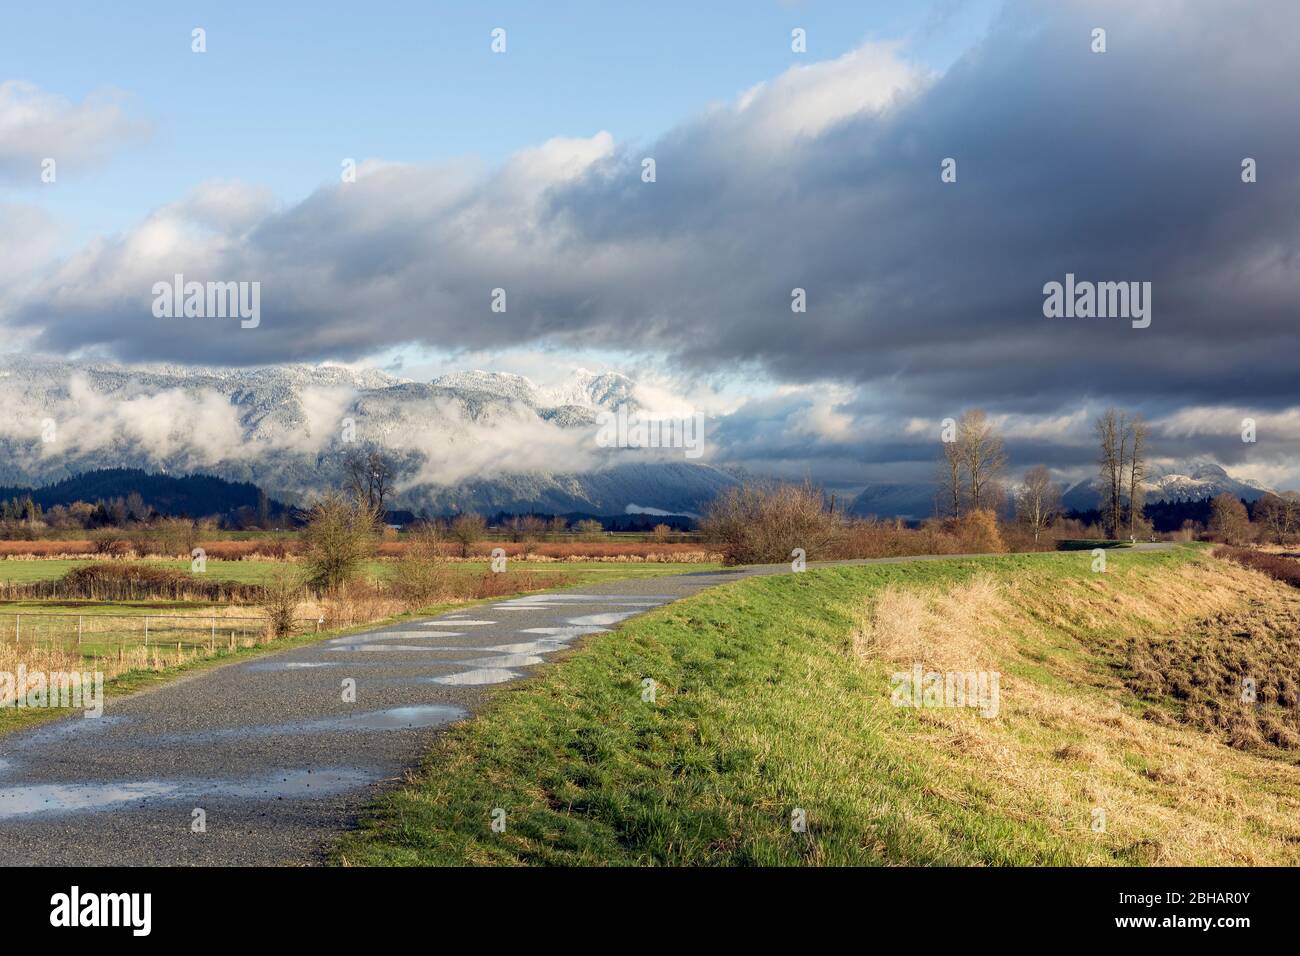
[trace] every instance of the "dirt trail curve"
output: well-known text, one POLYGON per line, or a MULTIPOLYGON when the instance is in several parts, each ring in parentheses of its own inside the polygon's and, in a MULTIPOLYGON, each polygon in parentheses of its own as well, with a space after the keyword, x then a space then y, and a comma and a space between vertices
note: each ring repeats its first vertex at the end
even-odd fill
MULTIPOLYGON (((0 865, 250 865, 313 862, 324 842, 353 822, 360 810, 418 760, 442 727, 478 712, 492 688, 526 675, 528 669, 583 635, 603 631, 637 614, 738 577, 791 571, 779 565, 620 582, 505 600, 316 643, 221 667, 107 704, 100 719, 73 717, 0 736, 0 865), (355 681, 355 702, 344 702, 343 681, 355 681)), ((864 564, 928 559, 904 558, 864 564)))

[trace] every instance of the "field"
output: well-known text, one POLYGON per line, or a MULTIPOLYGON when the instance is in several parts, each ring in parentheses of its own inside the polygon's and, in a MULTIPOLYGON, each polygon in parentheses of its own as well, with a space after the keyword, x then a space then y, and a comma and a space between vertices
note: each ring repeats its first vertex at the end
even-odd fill
MULTIPOLYGON (((604 580, 615 580, 713 569, 719 565, 711 563, 585 561, 581 560, 558 562, 510 561, 507 568, 523 568, 564 575, 570 584, 576 585, 604 580)), ((0 560, 0 582, 20 583, 58 579, 71 570, 93 563, 87 560, 67 559, 35 559, 31 560, 0 560)), ((279 569, 293 566, 292 562, 268 560, 220 560, 208 559, 205 574, 209 579, 263 585, 279 569)), ((491 569, 489 560, 454 561, 448 564, 449 572, 466 575, 480 575, 491 569)), ((392 561, 374 560, 366 565, 365 576, 384 579, 392 572, 392 561)), ((190 570, 190 562, 182 560, 147 560, 139 563, 182 571, 190 570)))
POLYGON ((379 804, 362 829, 343 839, 333 858, 340 864, 889 865, 1293 865, 1300 862, 1300 777, 1295 740, 1287 736, 1288 678, 1300 663, 1295 631, 1300 591, 1258 573, 1187 548, 1159 553, 1114 553, 1105 574, 1093 574, 1087 552, 832 568, 734 582, 630 621, 500 693, 481 716, 444 734, 418 775, 379 804), (894 690, 916 662, 927 671, 998 674, 1001 694, 993 716, 967 706, 895 706, 894 690), (1240 689, 1245 677, 1258 681, 1258 696, 1246 703, 1240 689), (495 807, 506 812, 505 832, 490 829, 495 807), (643 698, 645 677, 658 684, 654 700, 643 698))
MULTIPOLYGON (((105 673, 110 691, 121 692, 137 686, 143 674, 157 681, 209 660, 288 645, 285 639, 267 640, 265 613, 256 605, 164 600, 114 601, 35 599, 0 602, 0 672, 15 672, 20 663, 30 671, 97 670, 105 673)), ((579 587, 590 583, 711 569, 714 565, 695 563, 586 561, 535 562, 510 561, 504 574, 488 578, 501 595, 524 592, 542 587, 579 587)), ((298 633, 291 641, 312 640, 362 625, 395 619, 408 610, 395 602, 369 601, 369 606, 354 608, 350 602, 306 601, 299 610, 298 633), (339 605, 350 616, 340 617, 339 605)), ((95 562, 67 559, 0 559, 0 584, 56 581, 72 570, 95 562)), ((208 560, 205 579, 263 585, 293 562, 251 559, 230 561, 208 560)), ((447 564, 448 573, 462 580, 458 589, 468 593, 490 572, 488 561, 460 561, 447 564)), ((0 730, 50 717, 54 712, 0 708, 0 730)), ((381 582, 393 574, 393 560, 369 561, 363 576, 381 582)), ((189 572, 188 560, 131 562, 189 572)), ((432 614, 470 599, 462 598, 452 603, 440 603, 419 610, 432 614)))

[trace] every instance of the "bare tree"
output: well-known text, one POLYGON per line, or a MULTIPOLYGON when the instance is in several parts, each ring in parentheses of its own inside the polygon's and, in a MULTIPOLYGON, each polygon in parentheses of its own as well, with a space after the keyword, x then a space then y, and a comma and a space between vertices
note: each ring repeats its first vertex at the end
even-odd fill
POLYGON ((1243 503, 1235 496, 1229 493, 1223 493, 1212 499, 1211 510, 1210 532, 1222 539, 1225 543, 1234 544, 1243 542, 1249 539, 1251 529, 1248 513, 1243 503))
POLYGON ((1267 493, 1256 502, 1254 510, 1256 520, 1262 524, 1277 544, 1284 544, 1295 531, 1300 520, 1300 502, 1288 494, 1283 496, 1267 493))
POLYGON ((1039 465, 1028 470, 1024 477, 1024 483, 1016 498, 1016 510, 1018 520, 1032 531, 1035 543, 1039 541, 1040 535, 1060 511, 1061 495, 1059 486, 1053 481, 1046 467, 1039 465))
POLYGON ((1147 426, 1140 416, 1134 415, 1129 424, 1129 477, 1128 481, 1129 525, 1130 536, 1135 536, 1140 526, 1144 523, 1142 516, 1145 492, 1142 482, 1145 476, 1145 463, 1144 458, 1146 438, 1148 433, 1147 426))
POLYGON ((936 505, 940 513, 956 518, 969 510, 998 509, 1002 493, 1002 478, 1007 462, 1003 440, 997 433, 985 412, 975 409, 964 412, 956 424, 955 440, 943 442, 943 459, 939 468, 939 490, 936 505))
POLYGON ((961 448, 957 441, 946 442, 943 445, 943 461, 940 467, 940 489, 937 504, 941 514, 946 512, 949 517, 958 518, 961 514, 962 487, 963 479, 963 461, 961 448))
POLYGON ((1001 480, 1007 461, 1003 442, 983 410, 976 409, 964 412, 958 424, 958 444, 966 475, 969 505, 972 510, 996 510, 1000 497, 1001 480))
POLYGON ((474 544, 485 536, 487 527, 485 517, 476 513, 471 512, 458 515, 450 524, 450 535, 461 545, 462 557, 469 557, 474 544))
POLYGON ((1114 408, 1109 408, 1096 420, 1095 429, 1101 451, 1099 460, 1102 498, 1102 514, 1107 533, 1111 537, 1118 536, 1122 523, 1122 516, 1127 433, 1128 427, 1125 415, 1114 408))
POLYGON ((383 519, 385 502, 391 490, 394 473, 391 462, 378 448, 363 452, 356 450, 349 451, 343 463, 348 477, 348 487, 354 498, 379 515, 379 520, 383 519))

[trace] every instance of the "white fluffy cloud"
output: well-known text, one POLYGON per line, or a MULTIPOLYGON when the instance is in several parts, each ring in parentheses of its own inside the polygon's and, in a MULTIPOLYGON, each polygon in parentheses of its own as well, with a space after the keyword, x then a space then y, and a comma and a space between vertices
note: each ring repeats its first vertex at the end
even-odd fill
POLYGON ((58 174, 75 173, 101 161, 118 145, 148 134, 148 125, 129 116, 124 107, 124 96, 114 92, 100 92, 77 103, 24 81, 8 80, 0 83, 0 176, 18 182, 40 183, 42 160, 52 157, 57 163, 58 174))

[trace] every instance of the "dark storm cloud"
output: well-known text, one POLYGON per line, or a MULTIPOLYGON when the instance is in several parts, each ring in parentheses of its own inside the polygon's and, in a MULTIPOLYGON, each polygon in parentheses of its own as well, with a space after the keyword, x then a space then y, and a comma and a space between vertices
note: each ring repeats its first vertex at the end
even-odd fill
MULTIPOLYGON (((1160 417, 1200 404, 1278 410, 1293 403, 1300 338, 1294 304, 1300 291, 1300 128, 1297 99, 1300 12, 1290 0, 1221 4, 1159 0, 1142 3, 1011 2, 987 39, 938 79, 909 67, 888 47, 869 45, 840 60, 792 70, 727 107, 712 108, 643 149, 617 148, 605 136, 548 143, 487 174, 456 167, 378 166, 353 183, 326 187, 293 208, 195 227, 195 199, 161 210, 132 234, 94 246, 65 263, 9 316, 48 349, 104 348, 125 359, 242 364, 363 356, 395 343, 486 349, 540 342, 663 352, 681 368, 715 371, 752 361, 784 383, 836 381, 862 387, 874 412, 939 419, 972 404, 1029 416, 1118 401, 1160 417), (255 331, 217 320, 157 320, 149 313, 150 285, 179 271, 194 279, 261 281, 263 319, 255 331), (1146 330, 1119 319, 1047 319, 1041 287, 1069 272, 1089 281, 1151 281, 1154 318, 1146 330), (1259 183, 1241 183, 1241 160, 1258 160, 1259 183), (807 289, 808 313, 789 311, 793 287, 807 289), (507 290, 508 312, 490 312, 491 289, 507 290), (957 183, 939 181, 944 157, 957 159, 957 183), (1090 52, 1093 27, 1107 30, 1107 53, 1090 52), (643 156, 656 159, 657 182, 640 181, 643 156)), ((791 456, 838 455, 834 439, 804 437, 786 448, 791 456)), ((1062 465, 1079 463, 1092 452, 1035 438, 1062 465)))

